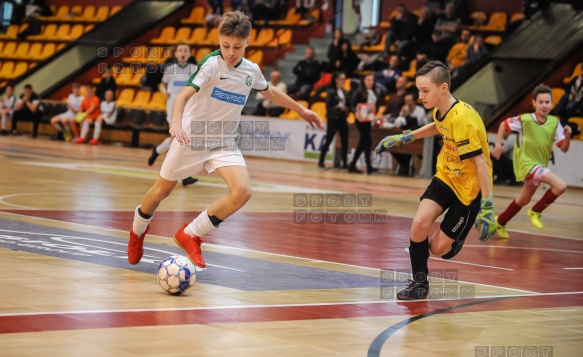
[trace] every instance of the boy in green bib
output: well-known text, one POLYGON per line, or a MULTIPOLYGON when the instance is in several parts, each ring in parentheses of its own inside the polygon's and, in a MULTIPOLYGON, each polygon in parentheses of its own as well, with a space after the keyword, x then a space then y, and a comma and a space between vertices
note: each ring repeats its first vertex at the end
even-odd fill
POLYGON ((517 139, 514 146, 513 165, 517 181, 524 181, 522 191, 496 219, 498 235, 502 238, 508 239, 509 235, 506 230, 506 224, 519 212, 521 208, 528 204, 542 181, 551 186, 534 206, 528 210, 528 215, 533 225, 540 229, 544 229, 541 220, 541 212, 566 191, 566 184, 561 178, 551 172, 547 167, 554 143, 563 152, 567 152, 570 146, 571 127, 567 126, 563 128, 558 118, 548 114, 552 108, 551 87, 542 84, 535 87, 533 94, 533 105, 535 109, 534 113, 524 114, 506 119, 499 127, 496 144, 492 154, 493 158, 500 159, 502 139, 507 131, 517 132, 517 139))

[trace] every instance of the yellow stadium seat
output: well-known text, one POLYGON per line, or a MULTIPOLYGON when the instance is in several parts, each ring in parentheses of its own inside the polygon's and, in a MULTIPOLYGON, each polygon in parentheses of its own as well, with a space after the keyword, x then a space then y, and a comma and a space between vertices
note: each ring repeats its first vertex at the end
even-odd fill
POLYGON ((81 36, 84 32, 84 25, 80 24, 75 24, 71 29, 66 39, 69 41, 75 40, 81 36))
POLYGON ((264 54, 262 50, 258 50, 251 52, 247 58, 248 60, 253 62, 261 66, 264 54))
POLYGON ((28 41, 41 40, 51 40, 55 37, 57 30, 57 25, 52 23, 45 26, 41 34, 37 35, 26 36, 28 41))
MULTIPOLYGON (((134 74, 129 71, 123 71, 117 75, 117 77, 113 76, 115 77, 116 84, 122 86, 129 86, 129 82, 131 81, 133 75, 134 74)), ((99 78, 99 81, 101 81, 101 78, 99 78)))
POLYGON ((16 78, 27 72, 29 64, 27 63, 29 62, 18 62, 16 65, 12 74, 12 76, 10 79, 16 78))
POLYGON ((280 20, 276 22, 279 25, 284 25, 291 26, 297 24, 301 19, 301 14, 296 14, 295 9, 295 7, 290 7, 287 12, 286 15, 285 19, 280 20))
POLYGON ((186 24, 204 24, 205 18, 205 11, 204 7, 200 6, 197 6, 192 9, 189 17, 181 20, 181 23, 186 24))
POLYGON ((171 26, 167 26, 161 31, 160 36, 151 40, 151 43, 158 44, 164 44, 171 40, 175 35, 176 30, 175 28, 171 26))
POLYGON ((54 16, 42 17, 41 15, 40 19, 47 21, 58 21, 61 19, 66 19, 69 13, 69 6, 67 5, 62 5, 55 11, 53 11, 54 16))
POLYGON ((552 108, 554 108, 559 101, 561 97, 565 92, 565 90, 561 88, 552 88, 552 99, 553 103, 552 104, 552 108))
POLYGON ((84 31, 84 33, 86 33, 90 31, 94 28, 94 25, 92 24, 85 26, 84 31))
POLYGON ((205 27, 196 27, 192 32, 189 38, 185 42, 192 45, 195 45, 199 43, 206 38, 207 32, 207 28, 205 27))
POLYGON ((15 53, 17 44, 16 42, 10 42, 6 43, 1 53, 0 54, 0 58, 11 58, 11 56, 15 53))
POLYGON ((52 38, 48 38, 48 39, 60 41, 66 41, 68 40, 71 27, 69 24, 61 24, 58 28, 56 33, 54 37, 52 38))
POLYGON ((189 40, 191 33, 191 29, 188 27, 181 27, 176 31, 175 36, 171 39, 167 41, 167 43, 172 44, 178 44, 183 42, 187 42, 189 40))
POLYGON ((28 42, 22 42, 18 44, 16 51, 12 54, 11 58, 20 59, 26 59, 28 58, 28 54, 30 47, 30 43, 28 42))
POLYGON ((417 71, 416 66, 417 66, 416 59, 413 59, 410 63, 409 69, 408 70, 403 72, 402 75, 409 79, 413 79, 414 78, 417 71))
POLYGON ((13 77, 11 77, 14 71, 14 62, 10 61, 7 61, 2 64, 2 68, 0 70, 0 78, 5 79, 10 79, 13 77))
POLYGON ((270 41, 267 45, 269 47, 287 47, 291 45, 292 37, 292 33, 291 29, 279 29, 276 34, 274 39, 270 41))
POLYGON ((563 83, 567 84, 576 77, 580 75, 582 73, 583 67, 583 62, 579 62, 575 67, 573 72, 569 77, 565 77, 563 80, 563 83))
POLYGON ((121 10, 122 6, 118 5, 111 7, 111 11, 109 15, 109 16, 113 16, 113 15, 121 10))
POLYGON ((55 43, 46 43, 43 48, 41 53, 40 54, 36 59, 39 60, 43 60, 53 55, 56 51, 56 47, 55 43))
POLYGON ((133 101, 135 94, 135 93, 134 89, 128 88, 124 88, 119 94, 119 95, 116 100, 117 107, 118 106, 130 106, 133 101))
POLYGON ((274 32, 273 28, 264 27, 259 32, 256 39, 255 40, 251 42, 251 45, 263 47, 267 45, 274 37, 274 32))
POLYGON ((502 42, 502 38, 499 36, 495 35, 491 35, 484 38, 484 43, 487 44, 495 46, 497 46, 502 42))
POLYGON ((96 11, 96 7, 93 5, 86 5, 84 9, 83 8, 83 13, 78 17, 74 19, 77 21, 92 21, 95 16, 96 11))
POLYGON ((139 68, 137 72, 136 73, 132 73, 132 76, 128 83, 129 86, 140 86, 141 81, 141 77, 144 75, 145 69, 146 68, 139 68))
POLYGON ((326 120, 326 112, 327 114, 326 107, 326 103, 324 102, 315 102, 311 105, 310 109, 313 111, 324 121, 326 120))
POLYGON ((520 12, 516 12, 511 15, 510 22, 514 22, 525 19, 526 17, 524 13, 520 12))
POLYGON ((166 108, 166 99, 162 93, 158 91, 153 94, 149 104, 148 108, 156 110, 165 110, 166 108))
MULTIPOLYGON (((581 117, 573 117, 569 118, 568 122, 576 124, 582 131, 583 129, 583 118, 581 117)), ((578 140, 583 140, 583 134, 581 134, 574 136, 573 139, 578 140)))
POLYGON ((141 63, 142 60, 146 57, 146 53, 147 49, 145 45, 141 45, 141 46, 134 47, 129 50, 129 55, 128 57, 124 57, 122 58, 122 62, 129 63, 141 63))
POLYGON ((504 31, 506 27, 507 19, 507 14, 504 12, 494 12, 490 17, 490 18, 487 25, 478 27, 478 30, 485 31, 504 31))
MULTIPOLYGON (((300 120, 301 118, 298 113, 292 110, 285 109, 287 110, 282 114, 281 113, 280 118, 285 119, 300 120)), ((309 106, 307 101, 303 100, 297 100, 297 103, 301 105, 306 108, 310 107, 309 106)))
POLYGON ((320 9, 317 8, 313 8, 310 12, 305 18, 300 20, 297 24, 299 26, 308 26, 318 21, 320 17, 320 9))
POLYGON ((198 64, 199 63, 200 63, 206 55, 207 56, 212 51, 210 48, 206 47, 202 47, 197 50, 195 58, 198 64))
POLYGON ((140 108, 144 108, 148 107, 150 100, 151 96, 151 92, 148 90, 140 90, 136 95, 132 103, 131 102, 131 106, 140 108))
POLYGON ((4 34, 0 34, 0 40, 5 40, 16 39, 19 31, 19 26, 17 25, 9 25, 9 26, 5 33, 4 34))
POLYGON ((102 5, 98 7, 95 14, 91 20, 92 21, 97 22, 101 22, 107 19, 109 12, 109 7, 106 5, 102 5))
POLYGON ((0 41, 0 53, 2 53, 2 50, 4 46, 4 42, 2 41, 0 41))
POLYGON ((215 27, 208 31, 206 38, 200 42, 199 41, 199 45, 208 46, 218 46, 218 29, 215 27))

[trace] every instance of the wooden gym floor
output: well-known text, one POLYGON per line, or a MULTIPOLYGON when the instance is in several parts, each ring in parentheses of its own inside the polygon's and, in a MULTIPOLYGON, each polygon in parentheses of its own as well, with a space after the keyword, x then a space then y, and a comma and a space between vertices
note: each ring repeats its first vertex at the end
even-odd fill
MULTIPOLYGON (((168 255, 181 252, 171 238, 175 231, 227 190, 217 175, 200 174, 198 183, 187 187, 177 186, 171 197, 162 203, 147 238, 145 257, 137 267, 127 264, 125 252, 134 209, 157 176, 162 158, 151 168, 145 162, 151 151, 104 145, 94 147, 23 137, 0 137, 0 356, 474 356, 526 356, 534 349, 541 356, 580 356, 583 344, 583 190, 570 189, 543 213, 544 231, 532 227, 524 210, 509 224, 510 240, 495 238, 482 244, 473 230, 460 254, 452 261, 430 258, 430 270, 434 276, 430 298, 420 302, 397 302, 394 295, 406 282, 410 269, 407 249, 411 222, 420 196, 430 180, 381 175, 357 175, 335 170, 319 171, 314 164, 246 158, 253 181, 254 195, 250 202, 205 239, 204 252, 209 268, 197 274, 197 285, 183 296, 169 296, 156 283, 157 263, 168 255), (331 209, 311 204, 308 216, 297 198, 317 198, 319 193, 348 193, 372 200, 356 208, 359 213, 380 212, 372 223, 305 223, 306 217, 318 218, 317 211, 331 209)), ((521 189, 517 187, 495 186, 495 212, 500 212, 521 189)), ((341 207, 348 221, 354 207, 341 207)))

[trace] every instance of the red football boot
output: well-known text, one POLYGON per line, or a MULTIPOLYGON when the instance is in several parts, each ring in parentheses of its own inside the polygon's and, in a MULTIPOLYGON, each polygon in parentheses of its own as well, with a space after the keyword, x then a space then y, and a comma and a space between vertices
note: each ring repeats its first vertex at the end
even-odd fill
POLYGON ((195 236, 191 236, 184 231, 184 230, 187 225, 184 225, 180 230, 175 233, 174 240, 177 245, 185 251, 188 257, 194 264, 200 268, 206 268, 206 264, 204 259, 200 248, 202 241, 199 237, 195 236))
POLYGON ((128 256, 128 262, 133 265, 135 265, 139 263, 144 253, 143 245, 145 236, 148 232, 151 224, 148 224, 145 231, 142 235, 138 237, 137 234, 133 232, 133 228, 130 229, 130 238, 128 244, 128 249, 126 253, 128 256))

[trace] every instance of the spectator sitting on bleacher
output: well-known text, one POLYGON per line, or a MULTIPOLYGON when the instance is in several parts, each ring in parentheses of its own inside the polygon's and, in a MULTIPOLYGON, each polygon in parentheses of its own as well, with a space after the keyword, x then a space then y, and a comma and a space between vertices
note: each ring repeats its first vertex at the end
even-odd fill
POLYGON ((426 7, 422 7, 419 11, 418 17, 412 34, 411 43, 410 50, 404 51, 407 53, 402 53, 409 59, 411 59, 416 51, 423 46, 431 42, 432 40, 432 33, 435 26, 435 22, 431 16, 431 11, 426 7))
POLYGON ((72 142, 79 144, 87 142, 86 138, 91 124, 94 124, 94 136, 89 142, 90 145, 98 145, 98 138, 101 131, 101 122, 96 121, 100 114, 100 102, 98 97, 94 93, 94 88, 92 84, 87 84, 86 87, 85 96, 81 104, 77 118, 77 122, 82 121, 81 126, 81 135, 72 142))
POLYGON ((6 84, 4 95, 0 101, 1 128, 1 135, 8 135, 7 126, 7 122, 11 119, 14 109, 16 102, 16 97, 14 94, 14 88, 12 84, 6 84))
POLYGON ((315 59, 315 51, 313 47, 307 47, 305 53, 305 59, 299 61, 293 68, 293 72, 296 76, 296 82, 288 85, 288 93, 293 94, 299 92, 299 99, 304 100, 308 100, 315 83, 320 79, 320 75, 321 70, 319 61, 315 59))
POLYGON ((231 11, 240 11, 246 14, 246 15, 251 16, 251 12, 248 1, 246 0, 231 0, 230 5, 231 3, 231 11))
POLYGON ((29 25, 21 32, 17 35, 18 41, 24 41, 28 36, 40 34, 42 29, 42 23, 39 18, 39 12, 35 12, 25 18, 24 22, 29 25))
POLYGON ((104 71, 101 80, 97 86, 95 91, 95 95, 102 101, 105 99, 105 95, 106 91, 111 90, 114 95, 114 99, 115 101, 115 96, 117 89, 117 85, 115 80, 112 75, 112 71, 110 67, 106 67, 104 71))
POLYGON ((428 60, 436 60, 445 63, 448 52, 451 47, 450 42, 442 38, 442 32, 436 28, 432 33, 432 41, 429 43, 419 48, 418 53, 425 54, 428 60))
POLYGON ((296 0, 295 12, 296 14, 300 14, 302 17, 312 9, 315 5, 316 0, 296 0))
POLYGON ((460 17, 455 16, 454 11, 454 6, 453 2, 447 2, 445 6, 444 14, 438 17, 435 27, 435 29, 442 31, 442 38, 452 44, 454 43, 460 29, 462 22, 460 17))
POLYGON ((397 55, 391 55, 389 58, 389 68, 380 70, 375 73, 375 81, 383 87, 386 93, 391 93, 395 90, 395 86, 398 78, 400 78, 402 74, 402 70, 399 68, 399 59, 397 55))
MULTIPOLYGON (((565 93, 560 98, 554 110, 554 113, 561 118, 562 126, 567 125, 569 118, 576 116, 577 112, 583 113, 583 74, 582 74, 572 79, 566 87, 565 93)), ((579 128, 578 130, 573 130, 574 136, 579 131, 583 128, 579 128)))
POLYGON ((385 109, 382 114, 383 121, 386 123, 393 123, 399 115, 402 108, 405 103, 407 80, 405 77, 398 77, 395 86, 395 93, 392 94, 386 104, 385 109))
POLYGON ((478 61, 482 58, 488 55, 488 51, 484 45, 483 39, 482 35, 478 33, 478 34, 474 35, 474 39, 472 44, 468 47, 466 56, 466 60, 465 64, 467 65, 478 61))
POLYGON ((349 40, 344 38, 340 43, 340 47, 336 55, 334 66, 334 71, 340 71, 345 73, 347 77, 351 78, 355 77, 355 72, 360 62, 360 60, 356 53, 353 50, 349 40))
MULTIPOLYGON (((258 91, 256 95, 256 98, 259 102, 256 109, 253 113, 253 115, 262 116, 278 117, 280 115, 284 112, 284 107, 281 106, 271 101, 264 99, 262 92, 258 91)), ((279 71, 275 70, 270 74, 270 79, 267 86, 279 88, 282 92, 287 94, 287 87, 285 83, 281 82, 281 75, 279 71)))
POLYGON ((467 50, 470 44, 471 33, 468 29, 463 29, 460 34, 459 42, 452 46, 448 54, 447 59, 447 63, 451 73, 452 78, 456 77, 458 73, 461 68, 466 62, 467 50))
POLYGON ((15 105, 12 117, 12 134, 17 136, 17 125, 19 120, 27 120, 33 122, 33 129, 32 138, 36 138, 38 133, 38 129, 42 115, 42 112, 40 102, 40 96, 34 92, 32 86, 29 84, 25 84, 23 93, 15 105))
POLYGON ((427 124, 426 118, 427 118, 426 112, 423 107, 417 104, 414 94, 410 93, 407 93, 404 98, 404 104, 398 116, 393 123, 388 123, 381 127, 392 128, 397 128, 403 130, 414 130, 426 124, 427 124))
POLYGON ((57 131, 57 139, 71 141, 72 136, 71 127, 75 126, 76 117, 80 109, 81 104, 84 98, 80 93, 80 83, 72 83, 72 91, 69 95, 66 101, 67 111, 54 116, 51 118, 50 123, 54 126, 57 131))
POLYGON ((207 0, 208 2, 208 6, 210 10, 208 15, 206 17, 205 21, 207 26, 210 27, 216 27, 221 18, 224 12, 223 4, 223 0, 207 0))
POLYGON ((269 20, 276 20, 280 18, 281 14, 282 7, 281 0, 256 0, 253 12, 253 21, 265 20, 265 26, 269 20))
MULTIPOLYGON (((100 115, 96 118, 96 123, 102 124, 104 122, 108 125, 112 125, 116 122, 117 116, 117 109, 114 98, 114 94, 112 90, 108 90, 105 92, 104 99, 100 103, 100 115)), ((98 139, 99 135, 94 135, 98 139)))
POLYGON ((386 34, 385 48, 383 54, 387 57, 391 52, 391 46, 395 46, 397 55, 401 57, 408 46, 413 36, 416 26, 417 19, 415 15, 409 12, 404 4, 399 4, 396 8, 396 14, 390 21, 390 28, 386 34))

